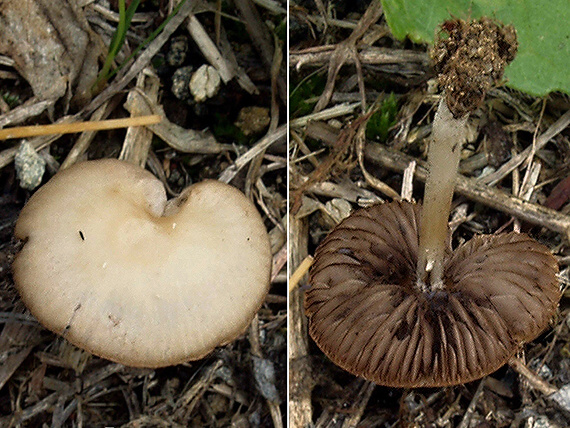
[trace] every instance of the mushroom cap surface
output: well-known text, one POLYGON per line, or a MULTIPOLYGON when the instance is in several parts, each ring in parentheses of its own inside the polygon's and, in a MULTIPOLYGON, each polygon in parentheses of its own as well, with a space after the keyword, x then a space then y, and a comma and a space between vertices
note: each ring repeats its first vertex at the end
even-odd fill
POLYGON ((91 353, 129 366, 155 368, 201 358, 218 346, 228 343, 244 332, 264 300, 269 288, 271 264, 270 244, 263 221, 255 207, 239 190, 218 181, 208 180, 189 187, 177 198, 167 202, 163 184, 146 170, 122 161, 107 159, 80 163, 60 172, 34 194, 23 209, 16 224, 15 235, 26 243, 13 264, 14 280, 25 304, 41 324, 91 353))
POLYGON ((338 225, 318 247, 310 274, 310 288, 306 293, 305 304, 310 334, 320 348, 333 362, 349 372, 381 385, 396 387, 434 387, 454 385, 475 380, 500 368, 526 342, 535 338, 545 329, 556 310, 561 294, 557 278, 558 264, 549 250, 526 235, 517 233, 477 236, 448 254, 444 266, 444 290, 422 291, 416 284, 420 206, 405 202, 393 202, 373 206, 356 211, 338 225))

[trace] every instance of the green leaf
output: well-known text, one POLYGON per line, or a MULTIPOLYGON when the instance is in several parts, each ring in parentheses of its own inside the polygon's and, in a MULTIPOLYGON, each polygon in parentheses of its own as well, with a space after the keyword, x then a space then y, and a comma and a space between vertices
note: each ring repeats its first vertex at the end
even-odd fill
POLYGON ((382 0, 383 9, 388 23, 395 37, 401 39, 407 36, 414 42, 433 43, 435 33, 439 25, 452 17, 467 19, 477 19, 484 15, 498 20, 505 24, 512 24, 517 30, 519 45, 517 57, 506 69, 505 76, 508 86, 536 96, 543 96, 552 91, 562 91, 570 94, 570 11, 568 0, 553 0, 546 2, 526 0, 382 0))
POLYGON ((291 91, 289 104, 290 114, 291 118, 299 117, 307 114, 311 111, 319 96, 324 89, 326 82, 326 78, 321 74, 315 73, 308 76, 304 79, 291 91), (310 98, 313 100, 309 102, 310 98))
POLYGON ((366 131, 366 137, 367 139, 383 143, 386 142, 390 128, 395 125, 398 108, 398 103, 393 93, 392 93, 387 98, 383 100, 380 109, 373 114, 367 124, 366 131))
POLYGON ((177 13, 187 0, 181 0, 178 4, 162 23, 135 49, 133 51, 114 71, 109 74, 109 78, 113 76, 117 73, 132 59, 145 47, 149 44, 161 33, 164 28, 177 13))
POLYGON ((216 138, 223 141, 228 140, 240 145, 247 145, 248 139, 243 133, 230 119, 226 114, 216 113, 214 115, 215 119, 212 127, 212 131, 216 138))

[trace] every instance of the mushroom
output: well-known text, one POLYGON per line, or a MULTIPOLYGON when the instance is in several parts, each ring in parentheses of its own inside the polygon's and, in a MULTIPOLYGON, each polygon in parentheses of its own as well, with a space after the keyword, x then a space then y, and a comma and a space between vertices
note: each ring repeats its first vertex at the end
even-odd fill
POLYGON ((560 294, 557 277, 558 267, 556 260, 548 249, 524 234, 510 233, 475 237, 452 252, 450 248, 446 248, 443 266, 443 288, 425 287, 416 274, 419 254, 420 206, 409 202, 391 202, 357 210, 339 224, 318 247, 310 274, 311 289, 307 290, 305 303, 311 337, 329 358, 345 370, 381 385, 396 387, 426 387, 447 386, 469 382, 497 370, 520 349, 521 344, 537 337, 545 328, 556 310, 560 294))
MULTIPOLYGON (((466 90, 447 90, 447 96, 441 101, 433 123, 428 159, 430 174, 426 183, 423 207, 409 202, 395 202, 376 205, 356 211, 338 225, 317 248, 309 280, 311 287, 305 294, 305 305, 311 337, 330 359, 345 370, 381 385, 396 387, 434 387, 461 384, 483 377, 505 364, 525 343, 534 339, 545 329, 556 310, 561 294, 557 278, 558 268, 556 260, 547 247, 520 233, 477 236, 452 251, 448 222, 459 158, 469 111, 477 107, 484 95, 481 91, 484 84, 474 89, 472 96, 466 96, 466 90)), ((485 65, 472 40, 467 39, 467 47, 462 47, 457 33, 497 35, 500 41, 515 31, 497 29, 496 24, 484 18, 468 25, 462 21, 445 23, 452 33, 444 42, 464 55, 454 65, 454 54, 442 53, 438 56, 451 62, 440 66, 468 82, 476 81, 485 65), (474 53, 476 66, 465 65, 465 56, 474 53), (470 80, 467 71, 477 76, 470 80)), ((503 48, 503 43, 493 42, 486 36, 487 48, 503 48)), ((493 78, 500 78, 502 71, 492 67, 493 78)), ((496 60, 501 54, 482 55, 496 60)), ((448 79, 451 85, 457 84, 457 79, 448 79)), ((515 55, 510 48, 508 59, 515 55)))
POLYGON ((188 187, 175 199, 167 201, 163 184, 149 172, 125 162, 108 159, 80 163, 60 172, 34 194, 22 210, 15 229, 15 235, 26 242, 13 264, 14 280, 24 302, 36 318, 48 329, 63 336, 73 344, 101 357, 130 366, 156 368, 202 358, 218 346, 228 343, 244 332, 262 303, 268 291, 271 265, 270 245, 264 224, 254 205, 236 188, 211 179, 188 187))

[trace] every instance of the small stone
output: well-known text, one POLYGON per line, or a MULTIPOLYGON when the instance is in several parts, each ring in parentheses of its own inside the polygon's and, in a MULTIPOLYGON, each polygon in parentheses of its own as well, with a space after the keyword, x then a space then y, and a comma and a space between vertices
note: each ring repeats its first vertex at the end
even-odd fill
POLYGON ((526 428, 559 428, 559 427, 551 422, 550 421, 546 416, 542 415, 534 415, 526 419, 524 426, 526 428))
POLYGON ((556 392, 550 395, 549 398, 559 405, 561 408, 570 413, 570 385, 565 385, 556 392))
POLYGON ((338 198, 334 198, 326 203, 325 205, 333 218, 339 223, 347 217, 349 216, 352 210, 352 206, 347 200, 338 198))
POLYGON ((264 107, 245 107, 240 110, 237 121, 234 124, 247 136, 258 133, 266 129, 270 122, 269 109, 264 107))
POLYGON ((551 370, 548 365, 543 363, 541 358, 533 358, 529 364, 529 368, 534 371, 542 378, 547 381, 553 380, 553 374, 551 370))
POLYGON ((45 171, 46 162, 25 139, 20 145, 16 154, 15 155, 15 167, 17 176, 21 187, 28 190, 32 190, 39 186, 42 180, 43 175, 45 171))
POLYGON ((219 394, 212 394, 207 397, 207 402, 208 400, 211 410, 216 415, 227 413, 229 405, 229 400, 225 397, 219 394))
POLYGON ((167 53, 166 60, 169 65, 175 67, 179 67, 185 62, 189 46, 187 37, 182 35, 173 38, 171 42, 170 47, 167 53))
POLYGON ((264 398, 270 401, 279 402, 279 395, 276 387, 275 370, 273 363, 269 360, 252 356, 253 364, 253 368, 254 376, 258 389, 264 398))
POLYGON ((175 71, 172 77, 172 85, 171 90, 175 97, 183 101, 190 98, 190 93, 189 84, 192 77, 193 67, 191 66, 186 66, 180 68, 175 71))
POLYGON ((349 216, 352 211, 352 206, 346 199, 335 198, 326 202, 322 215, 323 214, 322 222, 324 227, 329 228, 333 228, 337 225, 344 219, 349 216))
POLYGON ((196 102, 201 102, 214 96, 218 92, 221 82, 220 76, 215 67, 204 64, 193 74, 189 84, 190 90, 196 102))

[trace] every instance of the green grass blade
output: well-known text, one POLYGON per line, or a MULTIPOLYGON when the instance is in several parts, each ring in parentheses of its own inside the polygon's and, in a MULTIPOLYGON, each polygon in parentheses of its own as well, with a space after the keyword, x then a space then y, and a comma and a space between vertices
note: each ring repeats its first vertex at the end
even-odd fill
POLYGON ((111 68, 116 56, 121 49, 126 38, 127 31, 130 26, 133 17, 140 3, 140 0, 133 0, 127 9, 125 9, 125 0, 119 0, 119 22, 111 40, 107 57, 103 66, 93 87, 93 92, 99 92, 113 74, 111 68))

